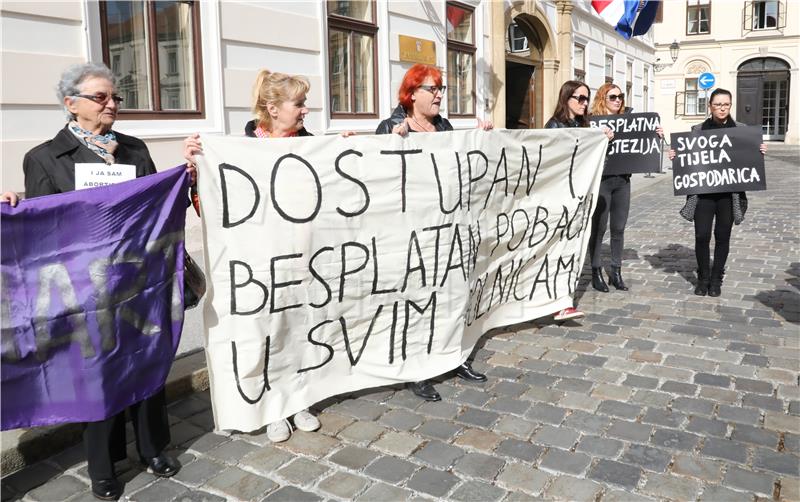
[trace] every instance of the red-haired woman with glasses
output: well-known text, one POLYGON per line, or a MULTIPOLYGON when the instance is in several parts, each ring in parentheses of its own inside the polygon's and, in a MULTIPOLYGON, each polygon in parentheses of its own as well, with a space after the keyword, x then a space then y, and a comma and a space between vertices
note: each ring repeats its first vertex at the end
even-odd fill
MULTIPOLYGON (((589 122, 587 109, 590 99, 590 90, 586 84, 579 81, 572 80, 564 83, 559 92, 559 97, 553 115, 545 124, 545 128, 558 128, 589 127, 589 122)), ((569 307, 554 314, 554 320, 559 321, 585 317, 585 314, 574 307, 569 307)), ((613 139, 613 134, 609 129, 604 128, 609 139, 613 139)))
MULTIPOLYGON (((404 136, 411 132, 428 132, 451 131, 453 127, 448 120, 440 116, 440 107, 446 88, 443 84, 442 73, 438 68, 421 64, 415 64, 406 72, 398 92, 399 103, 389 118, 381 122, 376 130, 376 134, 397 134, 404 136)), ((428 379, 417 382, 410 382, 406 385, 416 395, 428 401, 438 401, 442 398, 428 379)), ((465 380, 481 382, 486 381, 486 376, 474 370, 468 360, 455 369, 455 375, 465 380)), ((493 128, 492 122, 478 120, 478 128, 489 130, 493 128)))
MULTIPOLYGON (((608 175, 604 174, 601 179, 598 201, 593 215, 589 248, 592 271, 592 285, 594 289, 603 292, 610 291, 602 275, 601 247, 610 218, 611 273, 608 280, 616 289, 625 291, 629 289, 622 278, 621 265, 624 246, 624 233, 630 206, 630 174, 608 175)), ((612 83, 605 83, 598 90, 591 107, 591 115, 611 115, 625 113, 625 97, 620 88, 612 83)), ((659 126, 655 131, 663 138, 663 130, 659 126)))

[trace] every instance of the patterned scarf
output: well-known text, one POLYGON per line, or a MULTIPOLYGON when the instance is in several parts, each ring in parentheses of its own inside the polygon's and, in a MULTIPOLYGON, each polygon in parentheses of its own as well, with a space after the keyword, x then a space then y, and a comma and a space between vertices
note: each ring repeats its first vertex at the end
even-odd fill
MULTIPOLYGON (((269 132, 265 130, 262 126, 258 126, 255 130, 254 132, 256 137, 261 138, 269 138, 273 137, 269 132)), ((296 131, 286 136, 284 137, 294 137, 298 135, 298 131, 296 131)))
POLYGON ((80 127, 77 122, 73 120, 68 125, 70 131, 92 151, 101 157, 109 165, 115 162, 114 153, 118 146, 115 135, 112 130, 104 135, 96 135, 80 127))

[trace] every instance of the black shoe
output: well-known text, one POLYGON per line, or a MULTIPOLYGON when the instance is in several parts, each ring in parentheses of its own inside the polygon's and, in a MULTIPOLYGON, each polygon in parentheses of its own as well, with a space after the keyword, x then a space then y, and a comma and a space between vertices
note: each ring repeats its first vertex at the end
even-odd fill
POLYGON ((612 272, 609 277, 609 281, 617 290, 628 291, 629 289, 624 282, 621 275, 621 267, 616 267, 612 266, 611 269, 612 272))
POLYGON ((468 381, 479 382, 485 382, 488 378, 483 374, 479 373, 472 368, 469 362, 466 362, 461 365, 455 369, 455 375, 463 379, 468 381))
POLYGON ((96 481, 92 480, 92 493, 95 498, 102 500, 117 500, 122 496, 124 485, 120 481, 115 478, 110 479, 105 479, 96 481))
POLYGON ((417 396, 427 401, 440 401, 441 397, 432 384, 427 380, 416 382, 408 382, 407 387, 417 396))
POLYGON ((702 279, 698 279, 696 287, 693 293, 698 296, 706 296, 709 290, 709 286, 708 282, 702 279))
POLYGON ((592 285, 595 290, 602 292, 609 292, 609 288, 604 280, 602 273, 602 268, 600 267, 597 268, 593 267, 592 270, 592 285))
POLYGON ((708 288, 708 296, 711 297, 719 297, 721 294, 721 284, 719 284, 711 283, 708 288))
POLYGON ((141 463, 147 467, 147 471, 152 474, 159 477, 165 477, 163 478, 174 476, 179 471, 180 467, 176 460, 175 460, 163 453, 150 459, 140 458, 141 463))

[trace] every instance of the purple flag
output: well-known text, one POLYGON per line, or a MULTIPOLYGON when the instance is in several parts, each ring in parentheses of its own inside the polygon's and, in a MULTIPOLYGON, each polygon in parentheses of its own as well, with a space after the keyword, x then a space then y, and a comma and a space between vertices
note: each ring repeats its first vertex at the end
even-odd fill
POLYGON ((15 208, 0 203, 1 231, 0 252, 2 339, 2 429, 102 420, 157 392, 164 384, 178 345, 183 322, 183 266, 187 176, 182 167, 115 185, 24 200, 15 208))

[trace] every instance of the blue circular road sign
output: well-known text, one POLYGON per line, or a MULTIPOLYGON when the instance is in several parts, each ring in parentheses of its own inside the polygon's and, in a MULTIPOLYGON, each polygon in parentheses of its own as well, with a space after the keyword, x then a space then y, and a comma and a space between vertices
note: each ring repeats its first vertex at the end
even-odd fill
POLYGON ((706 72, 701 74, 698 78, 698 85, 701 90, 705 90, 709 89, 713 87, 715 83, 715 76, 711 73, 706 72))

